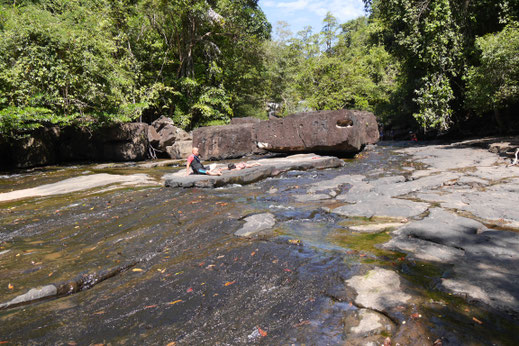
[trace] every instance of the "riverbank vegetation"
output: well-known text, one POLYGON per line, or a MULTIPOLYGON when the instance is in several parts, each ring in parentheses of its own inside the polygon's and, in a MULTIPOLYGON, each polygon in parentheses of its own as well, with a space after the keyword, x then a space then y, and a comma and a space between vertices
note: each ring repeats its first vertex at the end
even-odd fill
POLYGON ((455 129, 468 121, 491 115, 500 130, 514 128, 519 101, 519 5, 516 1, 398 0, 366 0, 367 16, 342 23, 328 13, 319 32, 308 27, 294 35, 286 24, 278 23, 275 32, 255 0, 110 0, 2 0, 0 7, 0 133, 9 137, 45 124, 95 126, 109 123, 139 120, 150 122, 162 115, 170 116, 178 126, 188 129, 203 125, 226 123, 231 117, 250 116, 266 116, 266 103, 279 103, 281 116, 298 111, 349 108, 372 110, 381 122, 389 127, 420 128, 424 131, 443 132, 455 129))

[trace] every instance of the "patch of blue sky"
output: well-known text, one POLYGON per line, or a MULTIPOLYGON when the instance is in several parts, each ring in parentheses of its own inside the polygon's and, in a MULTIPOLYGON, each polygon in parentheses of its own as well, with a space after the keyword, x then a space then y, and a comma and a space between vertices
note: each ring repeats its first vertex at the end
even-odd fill
POLYGON ((349 20, 365 15, 363 0, 323 0, 319 1, 301 0, 278 1, 268 0, 260 0, 259 4, 273 27, 273 33, 275 36, 278 21, 283 21, 289 24, 291 32, 295 33, 302 30, 307 26, 311 26, 314 33, 320 31, 323 25, 322 22, 328 12, 332 13, 339 23, 343 23, 349 20))

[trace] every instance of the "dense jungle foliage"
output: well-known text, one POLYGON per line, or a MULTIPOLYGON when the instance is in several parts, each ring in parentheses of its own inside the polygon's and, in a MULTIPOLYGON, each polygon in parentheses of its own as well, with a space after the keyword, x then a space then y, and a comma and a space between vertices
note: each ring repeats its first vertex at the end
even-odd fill
POLYGON ((0 134, 11 136, 46 124, 96 126, 109 123, 139 120, 150 122, 162 115, 170 116, 178 126, 188 129, 203 125, 226 123, 231 117, 249 116, 266 117, 266 103, 280 103, 280 114, 285 115, 296 111, 349 108, 372 110, 383 124, 394 127, 420 127, 425 131, 446 131, 481 115, 492 114, 500 129, 509 129, 514 122, 519 102, 519 0, 365 0, 367 16, 341 23, 328 13, 319 32, 309 27, 293 35, 286 23, 278 23, 274 40, 271 36, 272 28, 255 0, 0 0, 0 134))

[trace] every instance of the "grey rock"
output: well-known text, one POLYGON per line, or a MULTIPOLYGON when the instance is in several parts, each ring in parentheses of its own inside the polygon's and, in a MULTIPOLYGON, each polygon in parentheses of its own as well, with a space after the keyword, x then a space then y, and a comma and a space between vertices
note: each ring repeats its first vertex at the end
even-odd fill
POLYGON ((306 194, 304 195, 297 195, 295 196, 295 200, 298 202, 309 202, 323 200, 331 199, 332 198, 330 195, 324 194, 306 194))
POLYGON ((273 214, 267 213, 258 214, 246 217, 244 226, 234 233, 237 236, 245 237, 249 237, 254 235, 262 231, 272 228, 275 224, 275 219, 273 214))
POLYGON ((349 216, 374 217, 407 218, 419 215, 426 211, 429 206, 428 204, 381 196, 379 197, 374 196, 372 198, 350 205, 343 206, 333 209, 332 212, 340 215, 349 216))
POLYGON ((57 295, 57 290, 56 286, 52 285, 48 285, 38 288, 34 288, 30 290, 26 293, 18 296, 11 300, 5 303, 0 304, 0 309, 3 309, 20 304, 33 301, 40 299, 57 295))
POLYGON ((359 225, 351 226, 347 227, 353 231, 363 233, 378 233, 388 229, 396 229, 401 227, 405 224, 400 222, 401 223, 376 223, 359 225))
POLYGON ((348 335, 350 337, 360 337, 364 336, 377 335, 390 332, 395 326, 393 322, 387 317, 375 311, 367 309, 359 309, 356 313, 359 323, 358 325, 350 328, 348 335))
POLYGON ((412 258, 427 261, 432 261, 444 263, 454 263, 459 261, 460 257, 464 256, 465 251, 460 249, 455 248, 411 237, 396 237, 381 246, 382 248, 394 251, 409 253, 412 258))
POLYGON ((168 174, 163 177, 166 187, 196 187, 211 188, 234 184, 240 184, 240 185, 253 183, 268 177, 276 176, 284 172, 292 170, 302 170, 332 168, 340 167, 344 165, 343 161, 335 157, 323 156, 316 156, 312 154, 299 154, 281 158, 276 158, 257 160, 260 166, 234 171, 223 171, 222 176, 194 175, 190 175, 186 176, 184 170, 172 174, 168 174))
POLYGON ((403 292, 400 286, 400 278, 398 274, 393 271, 377 267, 364 275, 355 276, 346 281, 347 285, 355 289, 357 293, 355 300, 356 304, 363 307, 379 311, 388 311, 400 305, 406 304, 410 300, 411 296, 403 292))
POLYGON ((312 193, 333 189, 337 189, 343 185, 349 184, 354 185, 359 183, 366 178, 362 175, 340 175, 333 179, 320 181, 312 184, 307 188, 307 192, 312 193))

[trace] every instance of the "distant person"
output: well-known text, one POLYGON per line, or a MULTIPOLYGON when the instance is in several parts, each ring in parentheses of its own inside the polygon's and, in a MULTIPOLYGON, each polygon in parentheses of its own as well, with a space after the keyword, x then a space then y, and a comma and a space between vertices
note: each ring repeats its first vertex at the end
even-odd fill
POLYGON ((200 161, 199 154, 199 150, 197 147, 193 147, 192 152, 192 154, 187 158, 186 171, 186 175, 190 175, 190 168, 191 168, 194 174, 204 175, 219 176, 223 174, 218 170, 214 170, 214 171, 206 168, 200 161))
POLYGON ((261 164, 256 162, 251 164, 244 162, 240 162, 236 164, 232 163, 228 164, 228 170, 241 170, 247 168, 255 167, 257 166, 261 166, 261 164))
POLYGON ((413 142, 417 142, 418 140, 416 134, 411 132, 410 136, 410 140, 413 142))

